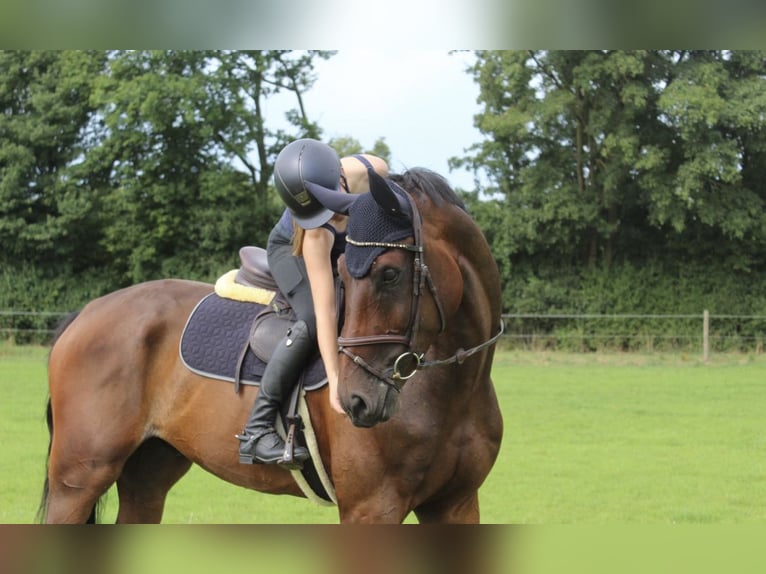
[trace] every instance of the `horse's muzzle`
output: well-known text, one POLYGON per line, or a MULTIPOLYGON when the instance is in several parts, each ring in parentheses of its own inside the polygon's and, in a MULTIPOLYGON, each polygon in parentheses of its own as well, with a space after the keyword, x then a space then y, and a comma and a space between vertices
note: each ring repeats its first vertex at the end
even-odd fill
POLYGON ((360 391, 353 391, 349 394, 347 402, 343 405, 351 421, 356 427, 369 428, 388 420, 399 410, 399 393, 395 391, 389 386, 378 381, 375 385, 370 385, 370 390, 360 391))

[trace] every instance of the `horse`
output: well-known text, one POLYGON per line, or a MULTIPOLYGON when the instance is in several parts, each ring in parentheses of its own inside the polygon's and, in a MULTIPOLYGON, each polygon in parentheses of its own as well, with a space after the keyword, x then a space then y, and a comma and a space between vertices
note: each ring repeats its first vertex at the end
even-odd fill
MULTIPOLYGON (((330 408, 327 385, 305 396, 322 464, 333 484, 340 523, 401 523, 413 512, 419 523, 479 523, 479 490, 497 458, 503 432, 502 417, 490 374, 496 341, 502 332, 499 271, 484 236, 444 177, 425 168, 415 168, 374 181, 372 194, 384 209, 409 222, 410 233, 398 243, 370 242, 359 247, 373 249, 375 257, 365 277, 351 276, 342 255, 338 265, 343 286, 342 325, 338 338, 340 358, 339 396, 345 416, 330 408)), ((198 302, 214 290, 211 284, 181 279, 160 279, 132 285, 90 301, 58 333, 49 353, 47 414, 50 433, 45 481, 39 515, 45 523, 82 523, 95 521, 95 510, 103 494, 116 482, 119 503, 117 523, 161 523, 167 492, 195 464, 227 482, 261 492, 305 496, 289 471, 277 465, 240 465, 235 434, 242 428, 258 390, 256 386, 244 386, 238 391, 189 370, 179 358, 179 343, 185 323, 198 302)), ((349 230, 356 215, 350 210, 349 230)))

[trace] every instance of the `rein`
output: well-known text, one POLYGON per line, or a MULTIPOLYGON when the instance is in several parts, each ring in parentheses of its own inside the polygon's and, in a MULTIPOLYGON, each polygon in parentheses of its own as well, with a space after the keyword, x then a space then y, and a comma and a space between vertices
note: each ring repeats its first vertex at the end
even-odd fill
POLYGON ((352 337, 338 337, 339 352, 345 354, 356 364, 381 381, 400 392, 406 381, 422 369, 455 363, 461 364, 469 357, 495 343, 504 332, 504 325, 501 319, 499 332, 486 341, 467 350, 460 348, 449 358, 430 361, 424 361, 425 352, 419 354, 413 350, 414 343, 418 330, 422 298, 426 285, 431 293, 440 317, 440 334, 445 331, 447 325, 443 307, 429 269, 425 262, 425 255, 422 234, 422 219, 415 203, 409 193, 405 193, 412 209, 412 217, 414 236, 414 244, 377 242, 358 242, 347 236, 347 242, 355 246, 364 247, 381 247, 406 250, 413 253, 413 280, 411 313, 406 335, 387 334, 352 337), (382 370, 371 365, 360 356, 349 349, 349 347, 378 345, 379 344, 401 344, 409 349, 398 356, 392 367, 382 370))

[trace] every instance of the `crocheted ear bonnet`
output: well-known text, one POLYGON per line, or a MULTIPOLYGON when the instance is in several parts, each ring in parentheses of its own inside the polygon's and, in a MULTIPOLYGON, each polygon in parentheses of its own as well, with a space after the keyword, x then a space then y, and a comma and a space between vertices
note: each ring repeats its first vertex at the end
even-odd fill
MULTIPOLYGON (((378 204, 371 193, 366 193, 359 196, 349 210, 349 217, 347 229, 347 245, 345 251, 346 266, 351 276, 355 278, 364 277, 369 271, 374 260, 389 247, 377 245, 363 245, 367 243, 393 243, 398 242, 414 234, 411 218, 407 214, 395 213, 385 209, 378 204)), ((389 189, 402 196, 407 194, 401 188, 388 180, 389 189)), ((408 199, 404 196, 400 198, 405 204, 408 199)))

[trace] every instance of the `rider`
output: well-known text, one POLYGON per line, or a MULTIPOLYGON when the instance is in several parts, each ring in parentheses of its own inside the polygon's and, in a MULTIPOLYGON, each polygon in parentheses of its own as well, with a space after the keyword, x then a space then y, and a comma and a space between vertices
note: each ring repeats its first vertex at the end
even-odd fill
MULTIPOLYGON (((278 345, 272 356, 262 377, 258 394, 243 433, 237 436, 241 463, 279 463, 283 459, 285 444, 274 428, 279 407, 286 399, 305 365, 318 346, 327 373, 331 406, 336 412, 343 413, 338 397, 338 366, 337 323, 334 279, 337 274, 337 260, 345 249, 347 216, 334 213, 313 196, 310 190, 318 186, 338 194, 352 193, 356 194, 370 191, 366 167, 370 166, 385 178, 389 170, 386 162, 377 156, 366 154, 339 158, 336 152, 328 145, 313 139, 299 139, 287 145, 277 157, 274 168, 275 186, 286 207, 279 221, 271 231, 267 246, 268 260, 272 275, 296 314, 297 321, 278 345)), ((299 465, 309 457, 306 447, 294 446, 293 460, 299 465)))

